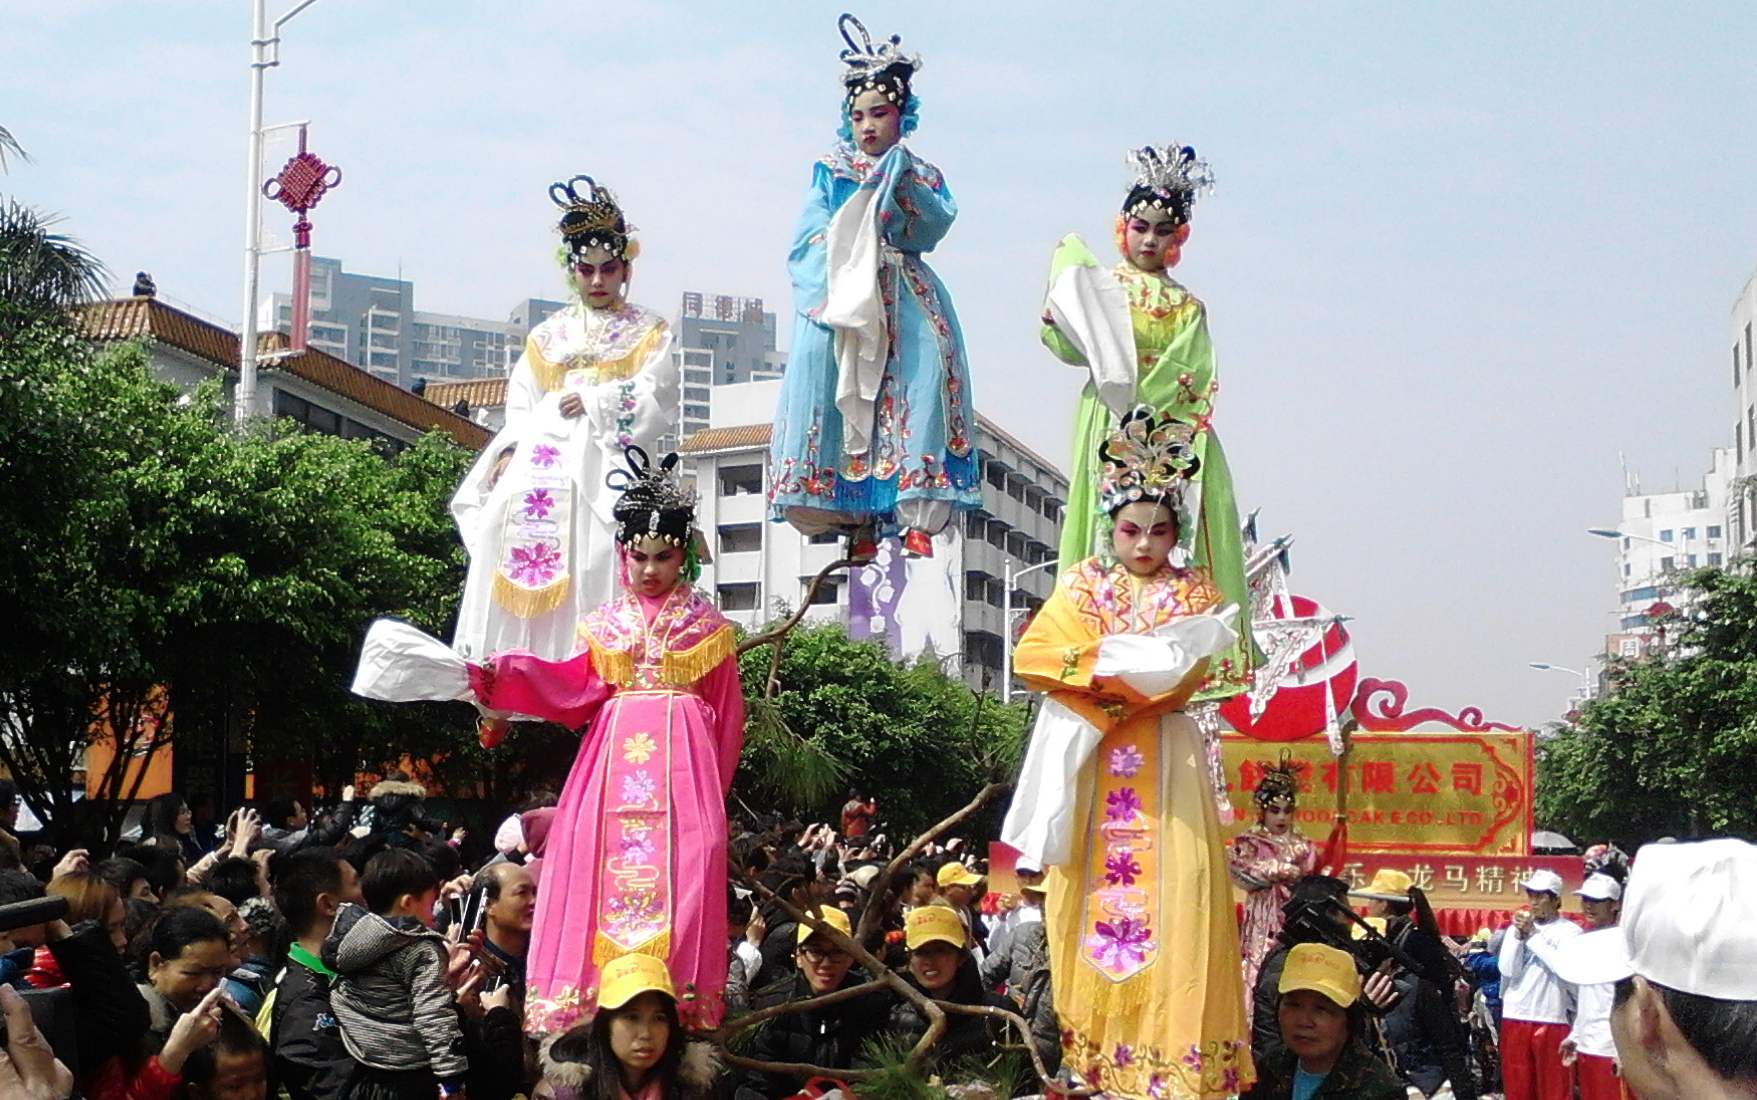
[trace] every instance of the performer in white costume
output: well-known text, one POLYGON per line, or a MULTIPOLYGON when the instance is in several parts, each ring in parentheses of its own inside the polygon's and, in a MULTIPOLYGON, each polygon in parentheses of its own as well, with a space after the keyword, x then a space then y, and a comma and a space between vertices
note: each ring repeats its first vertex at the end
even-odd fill
POLYGON ((659 440, 675 425, 680 391, 669 326, 658 313, 625 300, 638 245, 612 193, 585 175, 550 187, 550 196, 563 211, 559 229, 577 298, 534 329, 507 384, 506 424, 457 489, 451 505, 471 560, 453 645, 459 655, 476 662, 510 650, 526 650, 545 660, 565 660, 577 650, 577 627, 584 615, 619 595, 612 509, 618 495, 605 481, 630 444, 657 453, 659 440))

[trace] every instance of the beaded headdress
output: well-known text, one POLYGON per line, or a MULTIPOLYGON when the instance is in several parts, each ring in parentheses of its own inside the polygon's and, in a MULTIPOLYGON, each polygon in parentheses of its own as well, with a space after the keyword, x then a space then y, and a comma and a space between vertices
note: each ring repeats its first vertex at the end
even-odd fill
POLYGON ((1171 415, 1158 416, 1151 408, 1143 405, 1124 417, 1117 431, 1099 445, 1101 510, 1107 515, 1128 504, 1143 501, 1166 503, 1182 520, 1182 497, 1190 479, 1199 471, 1200 463, 1195 451, 1196 425, 1171 415))
POLYGON ((1290 751, 1283 750, 1279 763, 1264 770, 1263 777, 1256 786, 1253 797, 1259 807, 1265 807, 1278 802, 1292 803, 1296 801, 1299 790, 1298 770, 1292 761, 1290 751))
POLYGON ((846 68, 843 79, 846 90, 846 102, 850 103, 861 94, 876 91, 888 102, 902 111, 907 110, 910 97, 910 80, 922 64, 920 56, 902 51, 899 35, 895 35, 874 45, 864 25, 853 14, 843 13, 837 25, 848 48, 841 51, 840 57, 846 68))
POLYGON ((613 193, 587 175, 578 175, 568 180, 552 184, 549 190, 550 198, 563 212, 558 227, 571 262, 580 262, 591 247, 603 247, 622 261, 632 260, 638 252, 638 244, 632 237, 635 228, 627 222, 613 193))
POLYGON ((1135 178, 1121 210, 1127 216, 1144 206, 1170 212, 1178 224, 1188 222, 1193 202, 1198 194, 1213 191, 1214 179, 1210 165, 1197 157, 1193 147, 1173 145, 1163 147, 1145 146, 1128 152, 1128 160, 1135 172, 1135 178))
POLYGON ((612 470, 606 477, 606 485, 622 494, 611 511, 617 527, 616 540, 626 545, 645 537, 657 538, 676 546, 688 548, 693 542, 696 496, 676 476, 677 453, 667 454, 655 467, 642 447, 631 445, 625 448, 625 459, 629 468, 612 470))

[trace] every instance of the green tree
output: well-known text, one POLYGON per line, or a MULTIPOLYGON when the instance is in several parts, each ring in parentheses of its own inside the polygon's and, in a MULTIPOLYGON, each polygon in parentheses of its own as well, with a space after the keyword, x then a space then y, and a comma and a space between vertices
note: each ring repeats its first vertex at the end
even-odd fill
MULTIPOLYGON (((58 221, 12 199, 0 199, 0 343, 4 343, 45 322, 63 322, 71 309, 102 294, 105 281, 105 267, 73 237, 51 231, 58 221)), ((4 154, 5 142, 0 140, 0 154, 4 154)))
MULTIPOLYGON (((766 646, 746 652, 740 662, 749 715, 746 750, 733 791, 754 810, 778 810, 832 821, 850 787, 877 798, 893 836, 912 836, 961 807, 986 781, 1011 778, 1023 749, 1027 706, 1007 706, 973 692, 927 657, 905 666, 892 660, 880 642, 851 640, 839 624, 799 626, 785 640, 772 697, 766 692, 773 655, 766 646), (820 782, 800 790, 800 771, 815 773, 820 782)), ((974 824, 978 830, 994 824, 986 819, 974 824)))
POLYGON ((1585 844, 1609 839, 1628 847, 1666 836, 1757 835, 1757 661, 1757 580, 1750 573, 1710 569, 1694 573, 1687 582, 1697 595, 1689 610, 1671 624, 1670 646, 1664 654, 1638 661, 1612 660, 1607 669, 1607 693, 1585 705, 1577 720, 1538 744, 1537 809, 1538 821, 1585 844))

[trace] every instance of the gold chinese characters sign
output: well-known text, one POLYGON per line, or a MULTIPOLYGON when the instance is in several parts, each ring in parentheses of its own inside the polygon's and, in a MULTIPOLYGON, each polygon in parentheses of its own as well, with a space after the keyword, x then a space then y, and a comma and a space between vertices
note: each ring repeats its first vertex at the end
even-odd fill
POLYGON ((1355 888, 1364 887, 1380 869, 1393 869, 1410 875, 1412 884, 1424 890, 1435 909, 1513 910, 1529 904, 1521 884, 1536 870, 1550 870, 1563 877, 1562 907, 1569 912, 1580 912, 1579 900, 1574 894, 1584 878, 1584 863, 1580 856, 1546 856, 1494 857, 1435 855, 1387 855, 1357 854, 1351 851, 1336 874, 1355 888))
POLYGON ((1223 736, 1222 749, 1230 797, 1239 821, 1230 831, 1235 833, 1257 821, 1252 794, 1263 774, 1287 750, 1300 774, 1299 827, 1321 843, 1333 824, 1338 785, 1347 782, 1348 858, 1377 853, 1495 857, 1526 857, 1532 826, 1532 734, 1519 731, 1468 733, 1355 733, 1345 761, 1332 756, 1323 737, 1284 743, 1269 743, 1234 734, 1223 736))

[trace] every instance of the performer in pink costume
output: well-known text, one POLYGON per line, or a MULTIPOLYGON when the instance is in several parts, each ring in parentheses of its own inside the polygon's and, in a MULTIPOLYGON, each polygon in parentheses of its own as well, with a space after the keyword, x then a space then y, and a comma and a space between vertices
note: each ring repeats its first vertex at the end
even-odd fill
POLYGON ((675 454, 653 469, 640 448, 630 447, 614 515, 626 594, 587 615, 580 625, 582 651, 566 661, 547 661, 519 651, 495 655, 485 664, 446 666, 436 641, 403 624, 380 620, 369 632, 354 690, 375 698, 469 698, 485 711, 483 743, 493 748, 506 729, 497 712, 514 712, 588 728, 560 799, 549 837, 527 971, 526 1030, 556 1032, 595 1012, 599 973, 609 960, 635 952, 664 959, 675 981, 678 1010, 688 1027, 716 1027, 724 1010, 727 834, 724 801, 742 749, 744 712, 733 627, 690 582, 697 568, 693 500, 672 476, 675 454))
POLYGON ((1259 810, 1259 822, 1233 839, 1228 852, 1229 869, 1236 883, 1248 892, 1244 906, 1240 934, 1244 981, 1248 1008, 1262 963, 1274 945, 1284 923, 1282 907, 1290 897, 1294 881, 1317 870, 1320 849, 1295 826, 1298 773, 1285 755, 1279 765, 1267 769, 1253 794, 1259 810))

